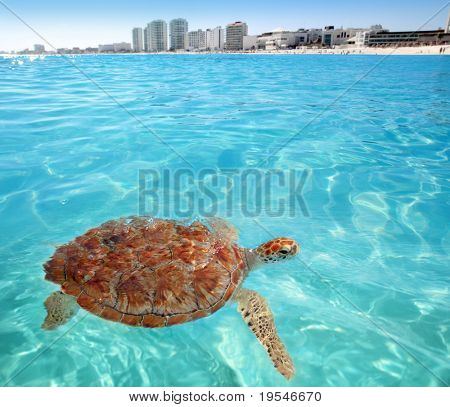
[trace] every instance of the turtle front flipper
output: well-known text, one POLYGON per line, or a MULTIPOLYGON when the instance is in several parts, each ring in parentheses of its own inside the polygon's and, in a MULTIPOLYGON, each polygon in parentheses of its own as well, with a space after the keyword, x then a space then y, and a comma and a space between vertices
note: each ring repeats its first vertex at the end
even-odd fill
POLYGON ((51 330, 56 328, 65 323, 73 316, 74 316, 78 308, 77 304, 74 297, 63 293, 59 291, 53 293, 45 300, 44 304, 47 311, 47 315, 43 324, 42 323, 42 328, 46 330, 51 330))
POLYGON ((267 351, 276 369, 285 377, 289 380, 295 375, 295 368, 286 348, 279 337, 277 333, 273 317, 269 307, 266 301, 261 295, 254 291, 241 288, 236 294, 236 299, 238 303, 238 310, 242 315, 244 320, 267 351))

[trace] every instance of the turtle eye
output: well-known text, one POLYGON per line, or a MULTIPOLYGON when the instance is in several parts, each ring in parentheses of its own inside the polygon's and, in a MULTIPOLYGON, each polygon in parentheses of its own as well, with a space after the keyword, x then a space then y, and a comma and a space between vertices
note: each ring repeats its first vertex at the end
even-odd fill
POLYGON ((289 251, 285 249, 283 249, 278 252, 284 255, 289 253, 289 251))

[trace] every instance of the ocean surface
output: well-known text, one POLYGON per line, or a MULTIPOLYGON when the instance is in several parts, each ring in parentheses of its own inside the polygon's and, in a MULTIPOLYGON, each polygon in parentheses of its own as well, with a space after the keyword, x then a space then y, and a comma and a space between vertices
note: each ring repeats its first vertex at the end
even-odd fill
MULTIPOLYGON (((450 120, 450 58, 445 56, 206 55, 116 56, 0 57, 0 385, 15 386, 443 386, 450 381, 450 261, 449 158, 450 120), (252 214, 244 210, 251 196, 239 194, 225 215, 240 231, 239 244, 252 248, 274 236, 291 236, 299 241, 303 250, 296 260, 268 265, 251 273, 244 285, 261 293, 271 306, 279 332, 295 362, 297 374, 289 383, 278 373, 232 303, 208 318, 168 328, 150 330, 112 323, 80 310, 70 322, 53 332, 39 328, 46 314, 42 301, 58 287, 44 280, 43 265, 58 246, 106 220, 139 213, 139 171, 216 170, 296 171, 305 175, 301 189, 303 209, 281 214, 269 213, 266 200, 252 200, 259 210, 252 214)), ((166 209, 190 186, 173 186, 159 210, 166 209)), ((270 200, 285 193, 274 187, 270 200)), ((223 187, 218 198, 226 199, 227 189, 223 187)), ((194 208, 192 218, 203 215, 194 208)), ((168 215, 182 217, 169 208, 168 215)))

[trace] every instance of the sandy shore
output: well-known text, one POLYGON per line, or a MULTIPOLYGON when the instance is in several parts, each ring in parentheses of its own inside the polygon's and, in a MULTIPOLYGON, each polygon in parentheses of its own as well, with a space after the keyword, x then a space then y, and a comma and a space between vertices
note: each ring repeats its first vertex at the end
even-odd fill
MULTIPOLYGON (((301 55, 315 55, 319 54, 324 55, 387 55, 450 55, 450 45, 434 45, 432 46, 394 47, 383 48, 367 47, 358 48, 352 47, 338 47, 330 49, 308 48, 289 50, 263 51, 222 52, 175 52, 149 53, 145 52, 139 53, 131 53, 79 54, 63 54, 66 55, 155 55, 159 54, 166 55, 178 54, 183 55, 225 54, 264 55, 290 54, 301 55)), ((0 54, 0 56, 6 57, 27 56, 39 57, 38 55, 32 54, 0 54)), ((46 54, 45 56, 56 54, 46 54)))
POLYGON ((373 55, 386 55, 390 54, 397 55, 450 55, 450 45, 435 45, 433 46, 396 47, 381 48, 367 47, 362 48, 346 47, 342 47, 330 49, 311 49, 309 48, 283 51, 271 51, 266 53, 312 54, 343 54, 345 55, 350 54, 373 55))

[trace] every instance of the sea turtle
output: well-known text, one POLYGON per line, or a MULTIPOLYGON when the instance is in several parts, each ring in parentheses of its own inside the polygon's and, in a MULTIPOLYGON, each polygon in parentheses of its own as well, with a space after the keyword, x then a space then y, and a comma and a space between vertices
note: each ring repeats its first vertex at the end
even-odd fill
POLYGON ((224 220, 213 218, 204 222, 196 221, 189 225, 178 221, 143 217, 129 217, 110 221, 90 230, 70 242, 59 247, 44 267, 47 280, 61 285, 61 290, 52 293, 44 303, 47 310, 47 316, 42 326, 45 329, 53 329, 67 322, 75 313, 79 306, 92 313, 106 319, 130 325, 152 328, 169 326, 195 320, 214 313, 230 300, 235 300, 244 320, 267 351, 274 365, 288 380, 294 376, 294 365, 276 330, 272 314, 265 299, 257 292, 243 288, 242 283, 251 270, 264 263, 274 262, 294 256, 299 252, 299 246, 294 240, 282 237, 271 240, 254 249, 241 248, 236 244, 237 234, 234 228, 224 220))

